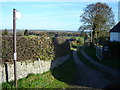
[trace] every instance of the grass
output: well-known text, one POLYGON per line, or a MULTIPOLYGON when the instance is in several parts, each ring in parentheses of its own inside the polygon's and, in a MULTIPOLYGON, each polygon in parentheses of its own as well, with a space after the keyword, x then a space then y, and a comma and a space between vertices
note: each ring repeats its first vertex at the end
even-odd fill
MULTIPOLYGON (((42 74, 30 74, 25 78, 21 78, 23 79, 18 80, 18 88, 72 88, 71 84, 73 84, 71 83, 75 80, 76 74, 76 66, 73 60, 72 53, 68 61, 65 62, 61 65, 50 71, 46 72, 42 74)), ((5 88, 15 88, 13 81, 10 82, 2 83, 3 90, 5 88)))
POLYGON ((39 37, 36 35, 29 35, 29 37, 32 37, 30 38, 35 37, 39 37))
POLYGON ((99 70, 99 68, 87 60, 80 52, 81 51, 77 51, 77 54, 79 58, 83 63, 92 68, 96 70, 99 70))
POLYGON ((93 47, 85 47, 84 49, 87 54, 94 59, 99 62, 100 61, 96 56, 96 49, 93 47))
POLYGON ((27 39, 30 38, 39 37, 36 35, 32 35, 24 36, 26 35, 22 36, 27 39))
POLYGON ((75 81, 76 77, 77 69, 75 62, 74 63, 72 53, 69 60, 69 61, 64 63, 64 64, 54 69, 53 70, 52 72, 54 77, 55 77, 59 80, 65 82, 69 84, 70 84, 74 83, 72 82, 75 81))
POLYGON ((84 39, 84 37, 74 36, 65 36, 66 40, 67 39, 75 38, 76 40, 83 39, 84 39))
POLYGON ((118 58, 114 58, 104 59, 101 61, 97 58, 96 53, 96 49, 93 47, 88 47, 84 48, 85 52, 96 61, 99 63, 113 68, 120 69, 120 59, 118 58))

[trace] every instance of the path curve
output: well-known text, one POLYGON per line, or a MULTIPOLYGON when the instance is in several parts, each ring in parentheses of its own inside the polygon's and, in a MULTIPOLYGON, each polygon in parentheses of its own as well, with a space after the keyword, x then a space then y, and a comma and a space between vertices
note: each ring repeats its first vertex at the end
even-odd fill
POLYGON ((119 83, 120 83, 120 70, 111 68, 112 67, 108 67, 102 64, 100 64, 94 60, 92 59, 94 58, 92 58, 85 53, 84 48, 83 46, 80 50, 81 54, 88 60, 93 64, 97 66, 97 68, 98 66, 100 70, 107 74, 106 77, 107 75, 109 79, 110 78, 112 80, 114 80, 114 82, 119 83), (112 76, 113 76, 113 78, 109 77, 112 76))
POLYGON ((73 51, 73 57, 78 69, 78 75, 76 84, 82 86, 84 86, 96 88, 104 88, 111 84, 113 83, 111 81, 104 78, 102 74, 98 71, 94 70, 87 66, 78 58, 77 53, 76 51, 73 51))

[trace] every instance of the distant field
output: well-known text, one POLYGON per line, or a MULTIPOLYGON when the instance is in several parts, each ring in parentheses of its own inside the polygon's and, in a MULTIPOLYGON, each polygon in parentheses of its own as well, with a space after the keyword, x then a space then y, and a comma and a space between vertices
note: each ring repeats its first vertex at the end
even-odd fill
MULTIPOLYGON (((37 34, 35 35, 39 34, 43 34, 47 33, 47 34, 51 35, 60 34, 58 35, 62 36, 66 35, 64 36, 69 35, 76 36, 74 35, 79 35, 81 34, 77 31, 72 31, 58 30, 38 30, 40 29, 36 30, 28 30, 30 29, 21 30, 17 29, 16 31, 17 35, 19 34, 20 36, 20 34, 24 35, 24 31, 27 30, 30 34, 31 32, 33 36, 34 35, 37 34)), ((7 29, 8 33, 8 35, 12 35, 13 31, 12 29, 7 29)), ((3 30, 6 30, 4 29, 2 30, 0 30, 1 33, 3 30)))

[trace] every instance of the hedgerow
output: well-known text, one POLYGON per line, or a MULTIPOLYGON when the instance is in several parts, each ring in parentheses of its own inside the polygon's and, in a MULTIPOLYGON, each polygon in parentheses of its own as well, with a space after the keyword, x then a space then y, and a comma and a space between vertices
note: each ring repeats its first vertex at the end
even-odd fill
MULTIPOLYGON (((69 54, 70 51, 69 46, 69 42, 65 42, 66 40, 61 39, 63 38, 57 38, 53 40, 52 38, 44 37, 33 37, 31 38, 27 36, 25 37, 19 36, 19 38, 18 36, 16 41, 17 51, 17 59, 18 61, 29 60, 34 60, 39 59, 47 61, 48 60, 52 60, 56 58, 64 55, 69 54)), ((13 37, 8 36, 4 36, 3 38, 2 36, 2 58, 4 62, 9 62, 13 60, 13 37)))

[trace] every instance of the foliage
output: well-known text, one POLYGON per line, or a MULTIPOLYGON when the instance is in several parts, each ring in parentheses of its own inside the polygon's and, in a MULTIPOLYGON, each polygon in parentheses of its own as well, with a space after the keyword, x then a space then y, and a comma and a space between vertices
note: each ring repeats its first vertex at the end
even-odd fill
POLYGON ((76 39, 76 37, 72 36, 71 39, 76 39))
MULTIPOLYGON (((87 5, 88 6, 84 9, 84 13, 80 16, 81 18, 82 23, 83 21, 83 26, 80 27, 79 30, 92 30, 93 34, 92 32, 93 36, 93 37, 94 42, 96 38, 96 41, 100 36, 101 38, 103 33, 100 31, 108 32, 106 31, 110 30, 111 27, 114 26, 115 22, 114 24, 115 20, 114 22, 114 15, 112 9, 113 8, 110 8, 107 4, 99 2, 96 2, 98 3, 87 5)), ((108 33, 105 34, 108 35, 108 33)))
POLYGON ((24 34, 25 33, 21 31, 17 31, 16 34, 16 36, 23 36, 24 34))
POLYGON ((111 51, 111 55, 114 57, 119 57, 120 59, 119 51, 120 53, 120 42, 109 42, 108 45, 109 46, 111 51))
MULTIPOLYGON (((19 36, 17 38, 17 57, 18 61, 27 60, 35 60, 39 58, 39 59, 44 60, 52 60, 60 56, 66 55, 69 54, 69 50, 70 52, 69 48, 68 50, 69 44, 64 43, 61 38, 61 40, 58 40, 59 41, 58 43, 61 41, 61 44, 57 44, 55 45, 57 46, 54 45, 52 40, 51 38, 41 37, 31 37, 27 36, 23 37, 19 36), (56 47, 59 47, 57 48, 56 49, 55 51, 55 46, 56 47)), ((2 57, 3 61, 12 61, 13 57, 13 41, 12 37, 2 37, 2 57)))
POLYGON ((109 38, 106 38, 106 36, 102 36, 104 37, 99 37, 99 45, 102 45, 103 47, 104 44, 109 42, 109 38))
POLYGON ((54 37, 56 34, 60 37, 64 37, 77 36, 81 36, 81 33, 77 32, 73 32, 59 31, 33 31, 35 30, 31 31, 30 30, 29 35, 34 35, 43 36, 47 35, 45 36, 54 37))
POLYGON ((24 31, 24 35, 27 36, 29 35, 29 33, 27 29, 24 31))
POLYGON ((84 44, 84 38, 82 37, 71 37, 70 41, 71 39, 71 43, 70 43, 73 48, 78 48, 76 47, 80 46, 84 44))
POLYGON ((55 57, 61 57, 61 56, 69 54, 70 50, 70 44, 68 40, 58 37, 54 37, 52 40, 54 45, 55 57))
POLYGON ((8 34, 8 32, 6 28, 3 32, 2 30, 2 35, 5 36, 9 35, 8 34))

